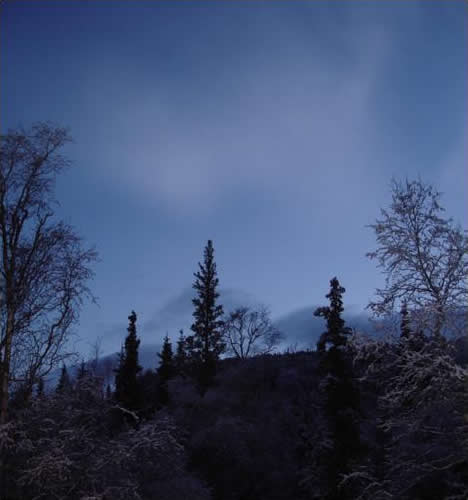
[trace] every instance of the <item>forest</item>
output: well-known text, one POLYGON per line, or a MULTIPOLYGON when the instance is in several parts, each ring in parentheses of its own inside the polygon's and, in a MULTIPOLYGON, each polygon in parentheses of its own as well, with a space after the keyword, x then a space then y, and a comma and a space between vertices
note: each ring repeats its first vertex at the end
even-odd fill
POLYGON ((466 328, 468 297, 468 239, 465 232, 444 215, 438 190, 421 180, 391 180, 392 202, 370 227, 376 237, 376 249, 366 255, 380 267, 386 282, 369 304, 375 334, 369 335, 349 327, 342 316, 346 308, 346 290, 331 270, 329 283, 322 283, 324 302, 313 314, 323 320, 323 332, 318 342, 307 350, 279 350, 279 342, 289 334, 274 327, 267 308, 248 306, 225 311, 220 299, 214 243, 208 239, 193 279, 193 322, 189 332, 167 335, 152 369, 143 370, 139 360, 138 314, 134 311, 123 311, 122 348, 110 381, 103 377, 99 358, 84 361, 72 369, 68 364, 71 326, 78 320, 82 301, 93 297, 89 284, 97 252, 84 247, 74 228, 54 218, 54 180, 68 162, 60 151, 70 138, 66 129, 38 123, 30 130, 12 130, 1 137, 0 176, 0 322, 0 500, 54 499, 101 500, 296 500, 466 500, 468 496, 468 347, 466 328), (60 371, 57 383, 46 383, 55 369, 60 371))

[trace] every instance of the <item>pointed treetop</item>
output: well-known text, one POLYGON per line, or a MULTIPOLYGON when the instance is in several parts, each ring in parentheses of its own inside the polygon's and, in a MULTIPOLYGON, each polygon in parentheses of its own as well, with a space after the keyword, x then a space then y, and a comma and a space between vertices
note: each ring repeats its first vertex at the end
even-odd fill
POLYGON ((199 263, 199 271, 194 273, 195 279, 193 286, 197 293, 196 297, 192 301, 194 308, 193 316, 194 321, 190 328, 195 334, 186 338, 186 346, 192 360, 197 361, 199 386, 207 387, 216 373, 216 364, 220 355, 226 349, 223 340, 222 328, 223 324, 222 317, 224 312, 221 304, 216 304, 219 296, 217 289, 219 282, 213 255, 214 251, 212 241, 208 240, 204 253, 204 264, 199 263))
POLYGON ((136 322, 137 318, 136 314, 133 310, 128 317, 129 321, 128 334, 125 340, 124 347, 121 352, 120 356, 119 365, 115 372, 115 391, 116 399, 127 408, 132 409, 138 409, 141 403, 139 388, 137 377, 142 368, 139 364, 139 355, 138 350, 141 340, 137 338, 136 329, 136 322))
POLYGON ((411 331, 410 324, 409 314, 406 301, 405 300, 402 304, 401 310, 400 312, 401 316, 400 331, 400 338, 409 339, 411 335, 411 331))
POLYGON ((128 319, 130 321, 130 325, 129 325, 128 329, 130 332, 130 328, 135 325, 137 318, 137 316, 134 310, 132 310, 130 316, 129 314, 128 319))
POLYGON ((68 392, 71 390, 72 386, 71 382, 66 365, 64 363, 62 366, 61 373, 58 384, 56 388, 56 392, 59 393, 63 393, 68 392))
POLYGON ((335 276, 330 282, 330 291, 326 296, 329 300, 330 305, 317 308, 313 315, 326 319, 327 323, 327 331, 322 334, 317 344, 318 351, 324 351, 328 343, 335 347, 346 345, 347 338, 351 333, 351 329, 345 326, 345 322, 341 315, 344 310, 343 306, 342 295, 346 290, 340 284, 335 276))

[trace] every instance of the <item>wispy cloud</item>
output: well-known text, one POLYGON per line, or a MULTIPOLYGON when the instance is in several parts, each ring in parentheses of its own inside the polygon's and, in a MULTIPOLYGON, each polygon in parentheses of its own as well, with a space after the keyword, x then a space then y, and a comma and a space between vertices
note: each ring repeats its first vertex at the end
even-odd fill
MULTIPOLYGON (((246 47, 239 65, 221 73, 226 64, 222 61, 205 61, 199 71, 212 72, 212 87, 191 92, 190 82, 186 82, 188 98, 181 98, 180 81, 172 89, 170 81, 160 82, 153 88, 144 85, 141 93, 123 94, 117 109, 113 111, 113 131, 120 140, 108 150, 108 166, 115 180, 129 187, 137 194, 151 201, 161 202, 172 210, 187 213, 212 210, 228 195, 247 188, 258 193, 268 191, 293 202, 299 197, 309 196, 311 188, 319 205, 332 194, 337 184, 346 185, 351 197, 358 180, 365 174, 369 183, 375 175, 374 149, 376 129, 374 107, 375 89, 389 46, 388 34, 380 27, 362 31, 356 28, 349 36, 350 61, 338 61, 325 51, 305 56, 300 40, 287 51, 263 61, 254 53, 250 58, 246 47)), ((135 89, 138 85, 128 74, 121 86, 135 89)))

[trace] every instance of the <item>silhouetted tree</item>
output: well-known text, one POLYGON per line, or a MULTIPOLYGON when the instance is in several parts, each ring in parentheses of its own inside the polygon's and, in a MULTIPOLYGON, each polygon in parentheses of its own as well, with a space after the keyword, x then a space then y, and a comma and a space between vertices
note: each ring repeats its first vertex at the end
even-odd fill
POLYGON ((343 475, 350 471, 353 458, 358 455, 360 446, 360 439, 358 419, 359 403, 359 393, 353 378, 352 364, 346 349, 349 336, 351 335, 351 329, 345 326, 345 322, 341 316, 343 309, 342 294, 346 291, 339 283, 336 277, 330 281, 330 292, 326 295, 331 305, 318 308, 314 314, 327 320, 327 329, 320 337, 317 346, 320 357, 320 363, 319 373, 323 378, 324 412, 327 420, 328 432, 331 446, 323 458, 328 494, 326 498, 332 500, 351 498, 350 493, 339 487, 343 475))
MULTIPOLYGON (((424 332, 419 328, 414 331, 411 327, 410 315, 408 309, 406 302, 403 302, 400 314, 401 318, 400 323, 400 349, 410 349, 414 351, 420 351, 429 340, 424 334, 424 332)), ((442 337, 438 336, 438 341, 443 342, 442 337)))
POLYGON ((220 355, 225 349, 222 333, 223 320, 219 319, 223 316, 223 306, 216 303, 219 296, 217 289, 219 281, 217 277, 216 264, 214 260, 214 251, 212 241, 208 240, 204 253, 204 264, 199 263, 199 271, 194 273, 195 279, 193 287, 198 294, 192 301, 195 308, 193 315, 195 320, 191 327, 194 334, 186 339, 191 350, 191 356, 195 366, 196 377, 202 392, 211 384, 216 372, 216 366, 220 355))
POLYGON ((179 338, 177 342, 177 346, 176 351, 174 358, 174 365, 175 371, 177 375, 185 376, 187 373, 187 364, 188 360, 187 345, 186 339, 184 335, 182 328, 179 332, 179 338))
POLYGON ((224 336, 227 342, 229 351, 238 358, 243 359, 253 355, 272 353, 281 340, 282 336, 281 332, 275 327, 271 320, 269 309, 265 306, 261 305, 255 308, 246 306, 237 308, 233 311, 229 313, 225 319, 224 330, 224 336))
POLYGON ((37 384, 37 397, 39 398, 43 396, 44 394, 44 381, 42 377, 40 377, 37 384))
POLYGON ((166 334, 161 351, 158 355, 160 362, 157 372, 159 378, 158 385, 158 399, 160 403, 165 404, 169 401, 168 382, 175 374, 172 345, 167 334, 166 334))
POLYGON ((27 131, 21 129, 11 130, 0 136, 0 245, 2 257, 0 261, 0 382, 0 425, 7 420, 10 383, 15 379, 23 380, 25 394, 30 395, 38 378, 46 375, 64 361, 70 353, 66 352, 67 341, 73 325, 78 320, 83 298, 92 296, 87 284, 93 273, 90 267, 97 257, 95 250, 83 248, 81 239, 71 227, 55 218, 53 188, 57 176, 70 162, 59 152, 71 139, 67 130, 39 123, 27 131))
POLYGON ((136 326, 137 316, 133 310, 129 318, 128 334, 125 340, 125 343, 120 355, 119 365, 116 371, 115 382, 115 394, 116 400, 126 408, 133 410, 137 410, 141 403, 141 398, 137 376, 142 368, 139 364, 138 357, 138 350, 140 343, 136 333, 136 326))
POLYGON ((328 344, 335 348, 345 346, 347 342, 347 338, 351 335, 352 331, 349 327, 345 327, 345 322, 341 316, 343 309, 342 295, 345 291, 345 288, 341 287, 336 277, 330 281, 330 291, 326 296, 329 300, 331 306, 321 307, 317 308, 313 315, 323 317, 327 323, 327 330, 321 335, 317 345, 317 351, 322 352, 327 349, 328 344))
POLYGON ((66 365, 64 363, 61 370, 61 374, 56 388, 56 392, 59 393, 65 393, 70 391, 72 387, 71 381, 68 372, 66 365))
POLYGON ((158 355, 160 362, 157 371, 158 374, 161 379, 168 380, 174 375, 174 361, 173 357, 172 344, 167 334, 166 333, 161 351, 158 355))
POLYGON ((400 313, 401 317, 400 330, 400 338, 407 339, 409 339, 411 335, 411 330, 410 325, 409 314, 406 302, 403 302, 400 313))
POLYGON ((85 378, 88 373, 88 372, 85 361, 83 360, 82 360, 78 369, 77 375, 77 379, 78 383, 81 379, 85 378))

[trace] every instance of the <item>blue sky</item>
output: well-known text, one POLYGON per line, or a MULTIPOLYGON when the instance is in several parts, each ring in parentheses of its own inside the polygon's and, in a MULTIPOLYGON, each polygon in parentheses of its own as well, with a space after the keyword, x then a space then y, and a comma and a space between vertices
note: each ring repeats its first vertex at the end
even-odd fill
POLYGON ((65 151, 75 165, 58 182, 57 195, 61 203, 60 213, 101 253, 92 287, 100 306, 86 305, 78 331, 83 352, 96 336, 102 337, 103 352, 116 351, 125 335, 128 313, 134 308, 139 315, 140 333, 144 342, 158 342, 167 329, 175 338, 180 310, 180 327, 187 326, 193 275, 207 239, 213 239, 221 284, 226 302, 258 301, 268 304, 275 318, 310 305, 323 304, 332 277, 336 275, 346 288, 345 303, 350 310, 362 311, 383 277, 364 254, 375 246, 372 232, 366 228, 389 202, 389 179, 419 176, 441 189, 447 213, 467 228, 467 9, 465 1, 268 1, 206 2, 5 0, 0 7, 1 128, 27 126, 36 121, 49 121, 69 127, 75 142, 65 151))

